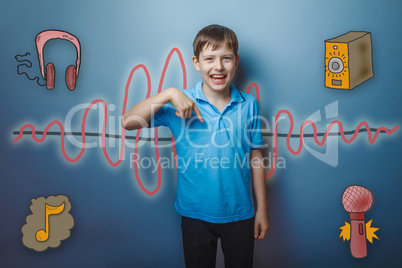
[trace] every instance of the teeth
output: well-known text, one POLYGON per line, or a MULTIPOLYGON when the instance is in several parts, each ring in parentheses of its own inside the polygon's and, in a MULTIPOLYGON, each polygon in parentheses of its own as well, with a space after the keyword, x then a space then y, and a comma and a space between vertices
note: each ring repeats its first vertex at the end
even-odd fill
POLYGON ((213 78, 224 78, 224 75, 212 75, 213 78))

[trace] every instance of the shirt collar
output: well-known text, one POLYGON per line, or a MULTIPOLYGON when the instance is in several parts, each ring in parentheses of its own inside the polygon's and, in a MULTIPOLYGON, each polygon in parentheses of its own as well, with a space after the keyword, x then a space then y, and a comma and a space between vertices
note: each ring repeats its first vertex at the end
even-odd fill
MULTIPOLYGON (((231 104, 236 103, 240 103, 244 101, 246 101, 245 100, 241 93, 230 83, 231 97, 230 105, 231 104)), ((209 103, 209 102, 203 92, 202 87, 203 81, 199 81, 196 85, 195 90, 195 98, 197 101, 202 100, 209 103)))

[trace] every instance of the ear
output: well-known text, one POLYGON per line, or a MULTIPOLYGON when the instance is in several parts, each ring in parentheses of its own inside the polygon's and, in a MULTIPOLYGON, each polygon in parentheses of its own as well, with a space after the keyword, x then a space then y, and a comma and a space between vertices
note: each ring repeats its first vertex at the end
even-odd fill
POLYGON ((196 56, 193 56, 192 58, 193 64, 196 70, 199 71, 200 71, 200 64, 196 56))
POLYGON ((236 57, 235 68, 237 68, 239 62, 240 56, 238 53, 236 57))

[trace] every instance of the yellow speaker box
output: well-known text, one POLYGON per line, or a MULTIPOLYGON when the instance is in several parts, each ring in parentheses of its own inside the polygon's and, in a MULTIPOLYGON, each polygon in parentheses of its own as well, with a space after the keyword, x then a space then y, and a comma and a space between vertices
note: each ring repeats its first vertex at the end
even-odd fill
POLYGON ((346 89, 350 90, 359 85, 373 76, 372 53, 371 33, 367 32, 357 31, 352 31, 342 35, 325 41, 325 86, 330 88, 341 89, 346 89))

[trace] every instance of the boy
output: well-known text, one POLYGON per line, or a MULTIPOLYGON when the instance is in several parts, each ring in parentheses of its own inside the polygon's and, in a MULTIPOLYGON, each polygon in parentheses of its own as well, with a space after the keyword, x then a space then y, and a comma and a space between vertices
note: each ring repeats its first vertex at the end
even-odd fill
POLYGON ((177 161, 177 196, 174 208, 182 217, 182 231, 185 262, 187 267, 215 267, 218 237, 220 238, 226 267, 253 267, 253 257, 254 239, 260 240, 266 238, 269 227, 266 193, 265 174, 262 155, 259 147, 264 146, 260 128, 260 113, 258 101, 251 95, 239 92, 231 83, 239 61, 237 37, 233 31, 221 25, 210 25, 199 31, 193 43, 194 55, 192 59, 195 69, 201 73, 202 79, 193 89, 187 90, 169 88, 137 104, 122 116, 122 125, 127 131, 147 127, 168 126, 174 135, 178 157, 186 161, 177 161), (255 213, 253 202, 252 189, 258 206, 255 213))

